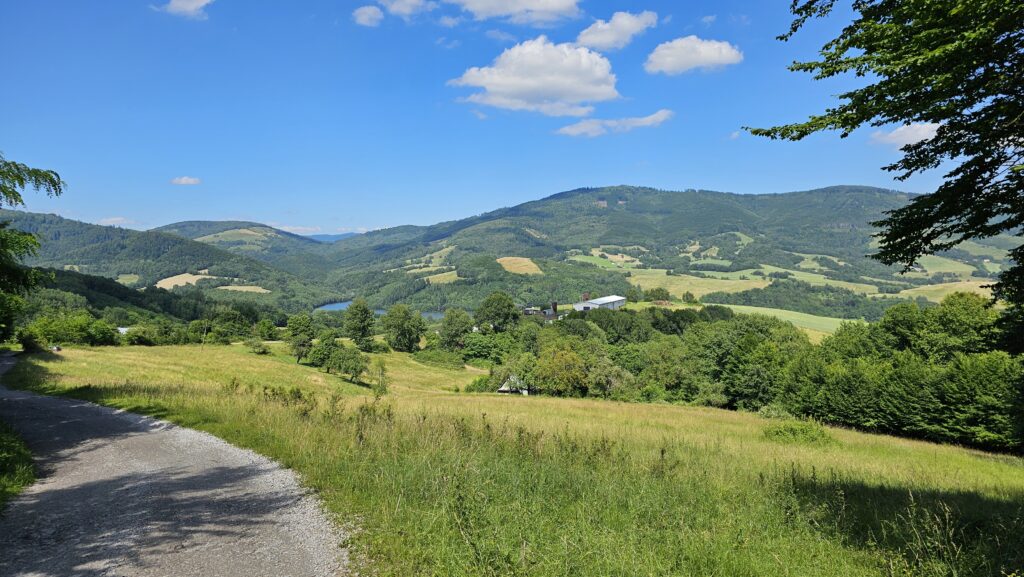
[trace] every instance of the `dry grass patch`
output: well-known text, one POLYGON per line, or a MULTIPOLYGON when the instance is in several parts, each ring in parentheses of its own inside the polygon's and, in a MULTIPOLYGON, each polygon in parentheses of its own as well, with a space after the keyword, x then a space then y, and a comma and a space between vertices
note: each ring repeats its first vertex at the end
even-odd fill
POLYGON ((271 291, 259 286, 249 285, 227 285, 218 287, 219 290, 225 290, 239 292, 261 294, 269 294, 271 291))
POLYGON ((740 292, 756 288, 763 288, 769 285, 769 281, 762 278, 736 279, 704 278, 685 275, 667 275, 667 271, 663 269, 635 269, 630 271, 631 280, 645 290, 653 288, 666 288, 675 298, 681 298, 687 292, 699 297, 712 292, 740 292))
POLYGON ((193 285, 197 284, 200 280, 209 279, 216 279, 221 277, 212 276, 207 274, 198 274, 184 273, 160 280, 156 284, 157 288, 168 289, 172 289, 179 286, 193 285))
POLYGON ((496 260, 506 271, 514 274, 531 275, 542 275, 543 272, 538 265, 529 258, 525 257, 503 257, 496 260))

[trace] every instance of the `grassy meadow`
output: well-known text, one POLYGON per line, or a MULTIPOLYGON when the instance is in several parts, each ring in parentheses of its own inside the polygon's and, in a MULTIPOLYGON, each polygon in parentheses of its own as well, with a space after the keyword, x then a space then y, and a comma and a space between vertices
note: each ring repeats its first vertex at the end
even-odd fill
POLYGON ((1023 567, 1024 461, 1018 458, 831 428, 795 426, 745 413, 667 405, 459 393, 482 370, 446 370, 422 365, 405 354, 385 354, 391 381, 389 394, 376 400, 366 388, 293 362, 278 343, 269 356, 254 356, 241 346, 77 349, 24 357, 4 380, 10 386, 76 397, 157 416, 212 433, 233 443, 263 453, 298 471, 340 522, 356 528, 351 545, 375 575, 961 575, 1009 575, 1023 567))

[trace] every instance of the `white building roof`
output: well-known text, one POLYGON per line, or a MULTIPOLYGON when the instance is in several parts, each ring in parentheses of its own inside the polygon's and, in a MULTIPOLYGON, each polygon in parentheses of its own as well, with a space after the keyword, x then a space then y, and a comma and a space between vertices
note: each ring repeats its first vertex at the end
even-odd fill
POLYGON ((590 304, 600 306, 600 305, 609 304, 620 301, 624 301, 627 299, 625 297, 614 295, 603 297, 586 301, 586 304, 590 304))

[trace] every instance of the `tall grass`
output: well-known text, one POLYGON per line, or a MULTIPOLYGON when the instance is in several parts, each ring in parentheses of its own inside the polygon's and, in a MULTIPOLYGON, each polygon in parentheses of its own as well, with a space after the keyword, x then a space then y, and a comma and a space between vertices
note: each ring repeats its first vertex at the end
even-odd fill
POLYGON ((755 416, 675 407, 442 393, 472 378, 472 374, 416 365, 408 356, 390 355, 393 394, 377 401, 358 387, 278 358, 257 358, 236 347, 207 348, 200 356, 194 346, 156 349, 69 350, 60 356, 26 358, 7 376, 7 383, 149 413, 198 428, 269 456, 298 471, 341 522, 357 528, 351 544, 376 575, 1001 575, 1023 568, 1024 464, 1018 459, 831 429, 829 444, 781 443, 764 436, 771 423, 755 416))
POLYGON ((2 514, 4 506, 8 500, 34 481, 34 470, 31 455, 21 439, 13 430, 4 423, 0 422, 0 514, 2 514))

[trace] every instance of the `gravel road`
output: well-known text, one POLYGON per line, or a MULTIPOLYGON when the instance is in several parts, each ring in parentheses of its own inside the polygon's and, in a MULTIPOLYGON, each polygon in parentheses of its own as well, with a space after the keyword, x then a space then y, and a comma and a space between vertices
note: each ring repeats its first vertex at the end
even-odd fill
MULTIPOLYGON (((294 474, 262 456, 230 445, 210 435, 151 419, 82 402, 8 390, 0 385, 0 418, 20 432, 36 458, 39 480, 0 511, 0 577, 194 576, 199 577, 315 577, 344 575, 347 557, 340 545, 345 537, 325 516, 317 499, 301 487, 294 474)), ((1 358, 0 374, 11 368, 15 359, 1 358)))

